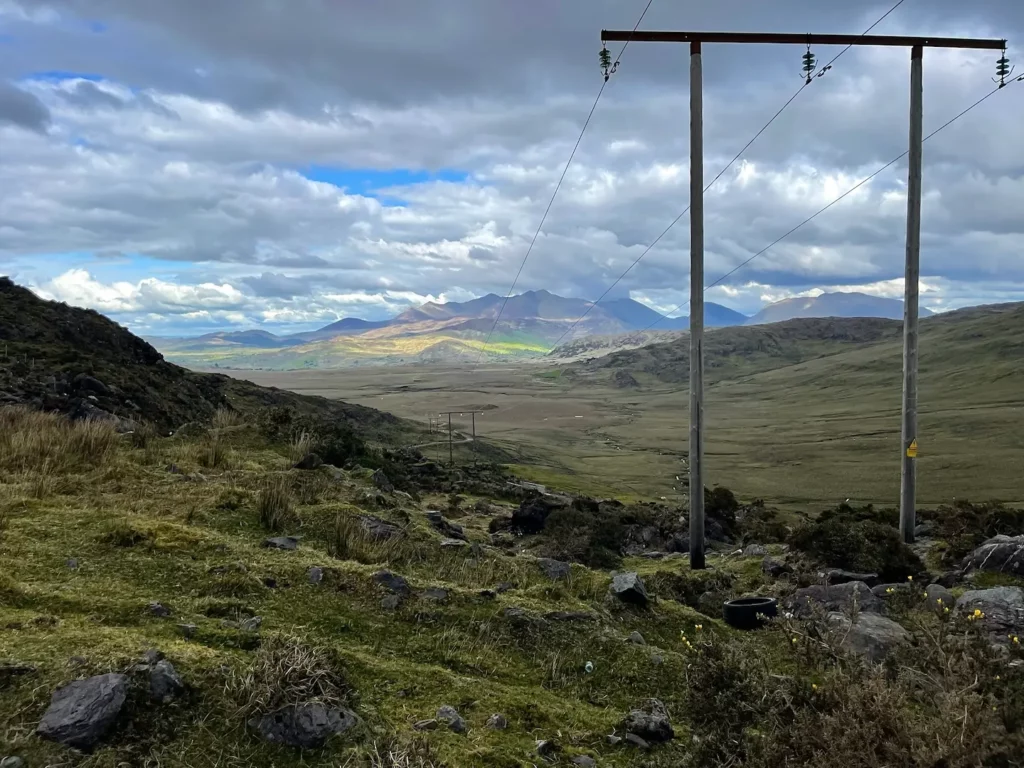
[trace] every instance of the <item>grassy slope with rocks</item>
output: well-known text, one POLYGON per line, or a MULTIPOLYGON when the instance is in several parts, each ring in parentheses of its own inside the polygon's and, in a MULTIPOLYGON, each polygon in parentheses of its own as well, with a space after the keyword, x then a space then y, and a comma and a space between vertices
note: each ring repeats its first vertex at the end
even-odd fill
MULTIPOLYGON (((786 595, 801 581, 776 581, 762 573, 761 558, 713 552, 710 570, 693 574, 681 558, 625 557, 618 566, 645 578, 653 601, 644 609, 609 598, 610 572, 573 564, 566 580, 549 579, 532 554, 549 545, 544 533, 517 539, 511 552, 491 547, 487 527, 514 507, 501 499, 456 498, 423 487, 415 497, 377 490, 368 470, 293 470, 289 449, 249 423, 216 428, 225 449, 218 467, 205 466, 203 438, 152 438, 139 448, 107 424, 62 422, 62 417, 7 409, 4 433, 22 436, 0 444, 0 688, 0 729, 6 749, 34 765, 61 763, 69 750, 33 734, 54 689, 74 679, 131 669, 149 648, 165 653, 187 687, 182 697, 161 705, 134 694, 110 731, 80 765, 363 765, 526 766, 537 763, 537 740, 554 740, 558 765, 587 754, 607 766, 730 765, 837 765, 1009 765, 1024 744, 1024 669, 1014 646, 1003 656, 989 650, 966 619, 894 603, 893 613, 915 632, 914 650, 877 669, 841 651, 843 637, 826 622, 782 620, 764 633, 740 634, 717 619, 721 597, 753 592, 786 595), (245 722, 278 706, 306 701, 316 700, 353 709, 361 719, 359 728, 311 751, 273 745, 257 738, 245 722), (608 742, 628 711, 652 696, 664 702, 677 737, 648 751, 608 742), (441 509, 478 549, 445 547, 424 512, 441 509), (468 723, 468 733, 413 728, 448 704, 468 723), (374 575, 385 568, 407 579, 411 592, 392 607, 374 575), (358 519, 362 513, 392 524, 404 534, 395 540, 371 540, 358 519), (280 551, 260 545, 274 533, 300 536, 296 551, 280 551), (63 459, 42 483, 36 469, 59 444, 63 459), (280 513, 277 532, 260 525, 261 508, 271 503, 280 513), (509 722, 503 731, 485 725, 498 712, 509 722), (154 614, 153 602, 168 608, 170 616, 154 614), (67 430, 89 432, 62 442, 67 430), (185 638, 179 624, 196 628, 185 638)), ((770 515, 748 511, 755 533, 770 537, 770 515)))

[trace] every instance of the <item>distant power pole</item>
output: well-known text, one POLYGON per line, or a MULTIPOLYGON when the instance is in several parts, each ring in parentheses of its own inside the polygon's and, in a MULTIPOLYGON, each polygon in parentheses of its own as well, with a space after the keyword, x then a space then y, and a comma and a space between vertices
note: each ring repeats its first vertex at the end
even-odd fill
POLYGON ((464 410, 452 411, 440 412, 438 416, 439 421, 441 416, 447 416, 448 420, 449 448, 449 455, 450 465, 454 467, 453 440, 452 415, 457 414, 463 417, 466 413, 470 413, 472 420, 472 442, 475 442, 475 417, 477 413, 483 413, 483 411, 474 410, 470 411, 464 410))
POLYGON ((690 513, 690 565, 696 569, 705 567, 703 509, 703 269, 704 265, 703 208, 702 66, 701 43, 778 44, 807 45, 803 68, 809 85, 816 68, 810 46, 815 45, 858 46, 894 46, 911 48, 911 100, 905 302, 903 412, 900 530, 905 541, 912 542, 915 517, 915 461, 917 453, 916 416, 917 392, 917 339, 920 239, 922 114, 922 52, 924 47, 960 48, 1005 50, 1006 40, 856 35, 645 31, 635 30, 604 30, 601 35, 602 42, 669 42, 690 44, 690 168, 691 172, 690 315, 690 438, 689 471, 690 513))

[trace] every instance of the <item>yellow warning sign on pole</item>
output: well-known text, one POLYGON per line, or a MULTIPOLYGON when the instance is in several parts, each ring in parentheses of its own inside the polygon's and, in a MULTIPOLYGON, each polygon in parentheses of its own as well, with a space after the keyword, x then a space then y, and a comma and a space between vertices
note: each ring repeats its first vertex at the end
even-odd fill
POLYGON ((912 441, 908 447, 906 453, 907 457, 912 458, 917 458, 918 452, 918 444, 916 438, 912 440, 912 441))

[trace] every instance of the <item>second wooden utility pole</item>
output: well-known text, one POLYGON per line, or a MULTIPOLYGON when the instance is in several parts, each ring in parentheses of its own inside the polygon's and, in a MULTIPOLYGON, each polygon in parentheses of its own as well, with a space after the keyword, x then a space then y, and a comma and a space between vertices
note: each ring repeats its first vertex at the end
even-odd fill
POLYGON ((916 520, 916 459, 918 451, 917 434, 918 323, 919 311, 920 242, 922 189, 923 121, 923 47, 915 44, 911 56, 910 122, 909 134, 905 279, 901 464, 900 531, 905 543, 913 543, 916 520))
POLYGON ((690 349, 689 458, 689 551, 691 568, 700 569, 705 567, 703 454, 703 343, 704 309, 703 289, 704 281, 703 178, 702 64, 701 43, 696 40, 690 43, 690 311, 689 315, 690 349))

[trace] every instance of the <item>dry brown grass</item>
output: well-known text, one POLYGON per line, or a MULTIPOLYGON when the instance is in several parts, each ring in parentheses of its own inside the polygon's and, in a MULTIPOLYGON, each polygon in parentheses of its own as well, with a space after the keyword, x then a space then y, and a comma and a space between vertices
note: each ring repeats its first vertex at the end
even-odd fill
POLYGON ((275 475, 267 478, 259 493, 257 502, 260 524, 266 529, 273 532, 280 532, 296 522, 296 518, 293 508, 293 501, 287 476, 283 475, 275 475))
POLYGON ((303 431, 294 435, 291 440, 289 446, 289 458, 294 462, 298 462, 308 454, 313 451, 317 441, 315 436, 307 432, 303 431))
POLYGON ((270 712, 287 705, 316 701, 332 707, 346 704, 349 689, 340 660, 335 652, 327 648, 307 644, 295 638, 281 635, 271 635, 264 638, 251 663, 241 671, 235 670, 229 676, 226 687, 232 699, 238 702, 239 708, 246 714, 270 712))
POLYGON ((211 436, 206 442, 201 445, 198 454, 198 461, 200 465, 208 469, 222 469, 230 467, 232 460, 231 450, 226 445, 218 436, 211 436))
POLYGON ((216 429, 222 429, 235 428, 244 426, 246 422, 244 416, 237 411, 221 407, 217 409, 212 420, 212 426, 216 429))
POLYGON ((14 472, 35 472, 47 467, 49 472, 66 472, 76 469, 101 466, 112 457, 121 438, 112 424, 98 421, 82 421, 72 422, 60 415, 35 411, 20 407, 0 407, 0 468, 14 472))

